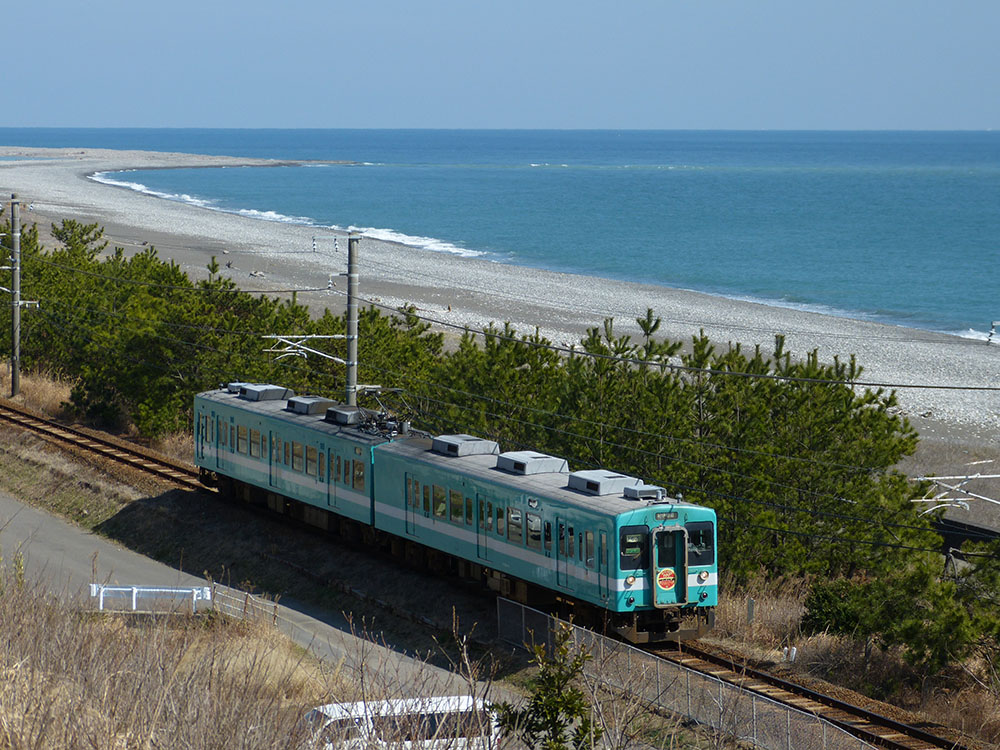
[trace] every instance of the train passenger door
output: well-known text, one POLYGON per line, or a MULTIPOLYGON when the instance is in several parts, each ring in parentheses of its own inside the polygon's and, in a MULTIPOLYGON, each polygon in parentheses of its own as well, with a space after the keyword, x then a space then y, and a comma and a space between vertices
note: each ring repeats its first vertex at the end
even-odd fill
POLYGON ((557 585, 565 588, 569 588, 568 567, 568 560, 572 557, 573 553, 572 530, 568 528, 567 522, 562 518, 556 517, 556 571, 557 585))
POLYGON ((654 605, 661 608, 687 602, 687 533, 683 526, 672 528, 660 527, 652 531, 652 586, 654 594, 654 605))
POLYGON ((281 469, 280 440, 274 431, 269 431, 269 483, 271 487, 278 488, 281 477, 281 469))
POLYGON ((408 472, 405 476, 405 529, 407 534, 416 536, 417 532, 416 528, 416 515, 419 511, 420 496, 419 489, 419 484, 408 472))
POLYGON ((604 530, 599 531, 598 550, 597 555, 599 592, 602 600, 606 603, 609 599, 609 562, 608 533, 604 530))
POLYGON ((486 561, 490 559, 489 548, 489 537, 493 530, 493 499, 482 493, 476 492, 476 521, 477 555, 479 559, 486 561))

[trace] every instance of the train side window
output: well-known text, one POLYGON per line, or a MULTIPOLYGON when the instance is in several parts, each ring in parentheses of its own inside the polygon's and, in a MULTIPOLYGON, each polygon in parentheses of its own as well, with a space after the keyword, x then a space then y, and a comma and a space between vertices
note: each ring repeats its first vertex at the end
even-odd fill
POLYGON ((486 531, 492 531, 493 527, 493 507, 491 502, 487 502, 486 519, 486 531))
POLYGON ((264 457, 267 453, 267 438, 265 434, 261 434, 260 442, 261 454, 264 457))
POLYGON ((466 525, 473 525, 474 504, 472 499, 467 497, 465 500, 465 509, 466 513, 465 518, 466 525))
POLYGON ((412 477, 407 476, 406 481, 406 495, 405 504, 411 507, 415 504, 414 499, 415 498, 414 481, 412 477))
POLYGON ((479 523, 478 525, 481 530, 485 528, 486 524, 485 511, 485 502, 481 498, 478 503, 479 513, 479 523))
POLYGON ((550 521, 544 521, 544 545, 545 551, 550 552, 552 551, 552 527, 550 521))
POLYGON ((249 442, 249 455, 252 457, 260 457, 261 454, 260 449, 260 431, 255 429, 250 429, 249 433, 250 437, 249 442))
POLYGON ((423 487, 423 513, 430 513, 431 507, 431 486, 424 484, 423 487))
POLYGON ((363 461, 354 460, 353 484, 353 488, 357 490, 364 491, 365 487, 365 465, 363 461))
POLYGON ((713 523, 709 521, 700 521, 686 524, 688 539, 687 553, 689 566, 704 566, 714 564, 715 559, 713 523))
POLYGON ((218 431, 220 439, 220 446, 227 446, 227 431, 224 425, 221 425, 221 417, 220 420, 220 425, 218 431))
POLYGON ((570 559, 575 556, 575 536, 573 527, 569 525, 568 530, 568 541, 567 558, 570 559))
POLYGON ((247 427, 240 424, 237 428, 237 451, 242 454, 247 454, 248 450, 248 434, 247 427))
POLYGON ((306 446, 305 451, 305 470, 308 475, 316 477, 318 468, 317 451, 315 447, 311 446, 306 446))
POLYGON ((434 515, 438 517, 445 518, 447 513, 447 498, 445 488, 433 484, 433 505, 434 515))
POLYGON ((620 536, 620 569, 625 570, 648 569, 648 529, 644 526, 626 526, 621 529, 620 536))
POLYGON ((538 514, 526 513, 525 516, 527 531, 526 543, 529 548, 536 550, 541 550, 541 545, 542 533, 541 518, 538 514))
POLYGON ((462 508, 463 504, 462 493, 452 489, 448 494, 448 496, 451 501, 451 519, 453 523, 462 523, 462 508))
POLYGON ((586 531, 584 536, 585 542, 585 550, 584 555, 585 563, 588 568, 593 569, 596 561, 594 544, 595 540, 594 532, 590 531, 586 531))
POLYGON ((317 465, 318 472, 317 476, 320 481, 324 480, 325 458, 322 452, 318 454, 317 465))
POLYGON ((558 523, 558 535, 559 539, 558 546, 559 556, 565 559, 566 555, 566 528, 564 523, 558 523))
POLYGON ((600 565, 602 570, 607 571, 609 558, 608 551, 608 539, 607 532, 602 530, 600 532, 600 565))
POLYGON ((521 544, 523 540, 522 526, 523 524, 521 511, 517 509, 507 507, 508 540, 521 544))
POLYGON ((290 452, 291 444, 287 440, 284 444, 284 465, 290 465, 290 452))
POLYGON ((272 462, 276 463, 280 463, 281 457, 281 442, 280 438, 275 437, 272 441, 271 448, 271 458, 272 462))
POLYGON ((293 441, 292 444, 292 469, 301 472, 303 469, 303 445, 293 441))
POLYGON ((335 456, 331 452, 330 457, 330 472, 329 472, 331 481, 336 482, 340 481, 340 455, 335 456))
POLYGON ((496 508, 496 531, 498 535, 503 536, 504 534, 504 510, 499 504, 496 508))
POLYGON ((231 424, 229 430, 230 435, 230 439, 229 441, 231 448, 235 448, 236 444, 235 433, 235 429, 231 424))

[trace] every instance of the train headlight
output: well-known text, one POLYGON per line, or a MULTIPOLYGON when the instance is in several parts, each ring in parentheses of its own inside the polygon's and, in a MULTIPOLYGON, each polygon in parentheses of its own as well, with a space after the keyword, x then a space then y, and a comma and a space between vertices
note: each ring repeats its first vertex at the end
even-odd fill
POLYGON ((629 575, 625 580, 626 585, 630 586, 634 584, 637 578, 633 575, 629 575))
POLYGON ((705 570, 701 570, 697 576, 697 580, 699 584, 704 584, 708 580, 709 576, 709 572, 705 570))

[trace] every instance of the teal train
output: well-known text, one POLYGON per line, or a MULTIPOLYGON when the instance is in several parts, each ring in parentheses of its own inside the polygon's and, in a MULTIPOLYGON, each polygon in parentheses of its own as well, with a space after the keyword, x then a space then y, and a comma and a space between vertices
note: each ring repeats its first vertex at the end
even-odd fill
POLYGON ((476 580, 507 597, 619 635, 635 643, 697 638, 711 629, 718 600, 717 523, 712 509, 668 497, 664 489, 609 470, 570 471, 565 459, 527 450, 501 452, 497 442, 464 434, 432 436, 410 432, 408 425, 367 409, 345 406, 318 396, 298 396, 284 387, 267 384, 232 383, 195 396, 195 458, 204 483, 234 498, 261 505, 339 535, 385 550, 414 564, 476 580))

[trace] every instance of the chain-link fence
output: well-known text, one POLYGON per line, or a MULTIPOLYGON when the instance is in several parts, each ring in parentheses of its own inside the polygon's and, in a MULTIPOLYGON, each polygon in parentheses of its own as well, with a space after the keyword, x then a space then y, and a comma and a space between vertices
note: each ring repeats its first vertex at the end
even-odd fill
POLYGON ((770 750, 864 750, 872 746, 822 718, 792 708, 740 687, 662 659, 629 645, 561 621, 544 613, 506 599, 498 599, 498 630, 501 640, 522 649, 542 644, 551 653, 556 624, 563 624, 572 629, 574 644, 590 653, 591 657, 585 668, 590 679, 633 698, 652 709, 665 711, 721 732, 742 743, 770 750))

